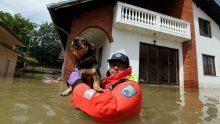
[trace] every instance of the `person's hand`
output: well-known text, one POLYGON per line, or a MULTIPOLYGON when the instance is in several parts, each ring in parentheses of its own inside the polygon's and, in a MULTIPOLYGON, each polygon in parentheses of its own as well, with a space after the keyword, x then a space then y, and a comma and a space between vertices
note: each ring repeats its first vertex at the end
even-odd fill
POLYGON ((42 80, 42 82, 48 84, 52 84, 53 82, 53 80, 42 80))
POLYGON ((56 83, 59 82, 55 79, 51 77, 47 76, 43 76, 42 82, 48 84, 56 83))
POLYGON ((69 79, 68 82, 70 85, 73 85, 76 80, 81 79, 81 77, 80 73, 77 68, 74 68, 74 70, 71 74, 69 79))

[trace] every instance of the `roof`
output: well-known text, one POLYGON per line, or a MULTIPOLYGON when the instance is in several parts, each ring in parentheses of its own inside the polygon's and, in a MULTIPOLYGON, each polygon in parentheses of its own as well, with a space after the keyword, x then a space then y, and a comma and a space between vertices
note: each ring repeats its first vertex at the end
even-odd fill
POLYGON ((219 25, 220 25, 220 2, 217 0, 193 0, 196 4, 198 7, 199 7, 208 15, 219 25))
MULTIPOLYGON (((47 7, 51 16, 52 20, 57 31, 64 48, 65 50, 66 48, 66 46, 69 35, 70 30, 71 26, 72 19, 75 17, 79 17, 80 13, 92 9, 97 8, 97 7, 109 4, 113 4, 113 5, 118 1, 116 0, 67 0, 69 1, 64 1, 62 2, 49 4, 47 7)), ((215 0, 193 0, 195 3, 215 21, 220 25, 220 8, 219 4, 217 4, 215 0)), ((140 4, 147 1, 139 0, 119 0, 122 2, 124 1, 128 3, 135 4, 140 4)))
POLYGON ((70 31, 72 19, 75 17, 79 17, 80 13, 92 9, 96 8, 100 6, 106 5, 115 1, 117 0, 68 0, 70 1, 65 1, 57 3, 52 3, 48 5, 47 6, 48 10, 50 14, 56 30, 57 30, 58 34, 64 48, 65 50, 68 38, 70 31))
POLYGON ((2 22, 2 20, 0 20, 0 43, 5 44, 9 44, 19 46, 23 46, 21 47, 25 46, 21 43, 21 41, 16 35, 7 25, 2 22))

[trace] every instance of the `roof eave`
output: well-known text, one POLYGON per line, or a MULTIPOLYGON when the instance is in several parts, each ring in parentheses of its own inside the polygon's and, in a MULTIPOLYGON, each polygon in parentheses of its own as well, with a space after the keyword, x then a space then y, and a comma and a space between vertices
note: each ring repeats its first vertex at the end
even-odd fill
POLYGON ((66 47, 69 35, 71 29, 72 19, 76 17, 76 18, 80 16, 80 14, 82 11, 86 11, 94 6, 99 6, 105 4, 103 3, 108 3, 113 1, 115 0, 79 0, 75 1, 71 0, 70 1, 66 1, 57 3, 56 4, 54 3, 47 5, 52 21, 53 22, 63 46, 64 49, 66 49, 66 47), (70 13, 72 14, 69 14, 70 13))
POLYGON ((199 7, 208 15, 219 25, 220 25, 220 5, 214 0, 193 0, 196 4, 198 7, 199 7))
POLYGON ((3 20, 0 20, 0 26, 4 28, 2 29, 4 29, 8 32, 9 32, 11 36, 12 36, 14 40, 13 40, 12 44, 20 47, 24 47, 26 45, 22 44, 22 43, 19 37, 9 28, 6 24, 1 21, 3 20))

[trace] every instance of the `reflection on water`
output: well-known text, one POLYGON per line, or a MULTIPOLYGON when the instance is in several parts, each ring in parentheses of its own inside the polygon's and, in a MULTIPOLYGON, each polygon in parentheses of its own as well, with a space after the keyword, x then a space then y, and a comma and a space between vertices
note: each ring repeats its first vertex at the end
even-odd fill
MULTIPOLYGON (((35 79, 31 78, 0 78, 0 122, 3 124, 21 124, 25 123, 30 124, 51 124, 49 123, 58 124, 70 124, 72 123, 83 124, 87 123, 92 124, 96 124, 96 122, 86 114, 81 111, 77 110, 70 102, 71 96, 65 97, 61 97, 60 94, 62 91, 66 89, 66 85, 63 83, 46 84, 42 83, 41 84, 42 74, 40 78, 35 79)), ((220 90, 206 89, 199 90, 186 89, 184 91, 178 87, 164 86, 154 86, 142 85, 143 97, 142 108, 140 114, 137 116, 126 120, 119 123, 126 124, 178 124, 176 123, 185 124, 209 123, 216 124, 220 124, 220 104, 220 90)))

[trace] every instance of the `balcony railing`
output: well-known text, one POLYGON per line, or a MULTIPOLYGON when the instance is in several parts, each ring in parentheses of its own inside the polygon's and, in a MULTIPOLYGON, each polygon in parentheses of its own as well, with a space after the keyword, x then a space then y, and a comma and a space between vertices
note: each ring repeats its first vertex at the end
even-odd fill
POLYGON ((191 39, 190 30, 190 23, 186 21, 172 17, 155 12, 145 9, 135 6, 120 2, 118 2, 115 7, 114 24, 119 27, 125 27, 125 28, 130 25, 130 26, 134 26, 138 28, 142 28, 157 32, 166 34, 167 35, 171 35, 182 38, 182 40, 187 40, 191 39), (125 26, 122 25, 127 25, 125 26))

